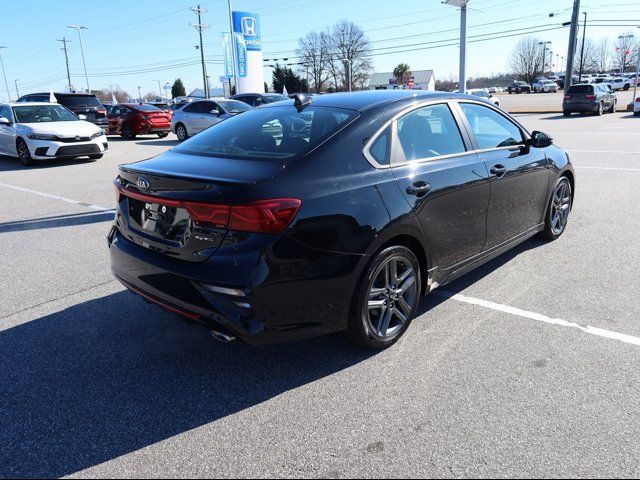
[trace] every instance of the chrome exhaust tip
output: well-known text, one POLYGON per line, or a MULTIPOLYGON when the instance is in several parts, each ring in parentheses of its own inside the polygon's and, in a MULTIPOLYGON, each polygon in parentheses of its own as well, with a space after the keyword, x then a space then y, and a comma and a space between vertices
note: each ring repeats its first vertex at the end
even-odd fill
POLYGON ((232 342, 236 340, 236 338, 232 336, 219 331, 213 330, 210 331, 212 337, 217 341, 224 343, 227 343, 232 342))

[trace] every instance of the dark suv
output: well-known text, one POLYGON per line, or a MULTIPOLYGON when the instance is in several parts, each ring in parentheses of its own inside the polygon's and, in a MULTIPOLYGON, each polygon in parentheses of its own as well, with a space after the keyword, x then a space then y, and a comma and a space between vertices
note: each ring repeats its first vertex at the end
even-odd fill
POLYGON ((523 81, 515 81, 507 87, 507 90, 509 94, 513 93, 518 94, 526 92, 527 93, 531 93, 531 89, 530 85, 523 81))
POLYGON ((569 116, 573 113, 594 113, 601 116, 605 111, 615 113, 617 104, 617 98, 611 89, 605 84, 577 84, 568 88, 565 94, 563 102, 563 112, 564 116, 569 116))
MULTIPOLYGON (((109 121, 107 117, 107 111, 104 105, 100 102, 96 96, 92 94, 74 93, 54 93, 57 102, 73 112, 75 115, 84 115, 87 121, 93 123, 107 131, 109 127, 109 121)), ((21 96, 16 102, 50 102, 50 93, 35 93, 21 96)))

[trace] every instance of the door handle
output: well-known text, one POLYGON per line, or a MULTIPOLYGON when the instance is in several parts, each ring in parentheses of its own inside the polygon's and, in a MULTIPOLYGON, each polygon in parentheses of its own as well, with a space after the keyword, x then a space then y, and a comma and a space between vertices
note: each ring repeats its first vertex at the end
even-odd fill
POLYGON ((507 167, 504 166, 500 164, 496 164, 493 168, 490 169, 490 173, 499 177, 504 175, 507 171, 507 167))
POLYGON ((431 189, 431 185, 423 181, 419 181, 407 187, 406 192, 411 195, 414 195, 418 197, 422 197, 429 193, 431 189))

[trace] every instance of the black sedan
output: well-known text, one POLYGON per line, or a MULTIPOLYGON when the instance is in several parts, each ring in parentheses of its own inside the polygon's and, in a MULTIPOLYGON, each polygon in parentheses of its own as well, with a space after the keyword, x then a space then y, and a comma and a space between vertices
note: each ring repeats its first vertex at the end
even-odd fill
POLYGON ((475 97, 457 94, 401 91, 373 91, 322 96, 267 105, 220 123, 158 157, 122 166, 116 179, 117 217, 108 237, 114 275, 130 290, 174 313, 207 324, 217 339, 239 339, 252 345, 310 337, 345 330, 354 341, 372 348, 384 348, 394 343, 407 329, 418 308, 419 298, 537 234, 551 241, 564 233, 572 206, 576 178, 567 154, 542 132, 529 132, 505 112, 475 97))
POLYGON ((507 87, 507 90, 509 94, 515 93, 513 94, 527 93, 531 93, 531 86, 525 82, 523 81, 515 81, 507 87))

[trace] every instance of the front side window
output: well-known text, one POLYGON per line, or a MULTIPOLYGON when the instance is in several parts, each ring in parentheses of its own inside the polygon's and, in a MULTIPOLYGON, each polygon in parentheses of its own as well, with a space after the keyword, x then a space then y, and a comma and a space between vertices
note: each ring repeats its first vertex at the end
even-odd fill
POLYGON ((468 103, 459 103, 469 123, 481 150, 512 146, 522 143, 523 139, 522 133, 519 127, 497 112, 490 108, 481 105, 468 103))
POLYGON ((34 106, 19 106, 13 107, 13 110, 17 123, 43 123, 69 121, 77 121, 80 119, 64 107, 60 105, 36 105, 34 106))
POLYGON ((11 113, 10 112, 10 108, 7 106, 0 106, 0 117, 6 118, 7 119, 11 121, 12 119, 11 113))
POLYGON ((293 105, 259 109, 254 109, 217 124, 175 148, 176 152, 194 155, 252 159, 289 158, 305 153, 344 127, 358 116, 358 112, 345 109, 309 106, 300 113, 293 105))
POLYGON ((420 108, 409 113, 398 120, 397 125, 398 138, 407 161, 423 159, 466 152, 463 140, 454 118, 447 104, 438 104, 420 108))

